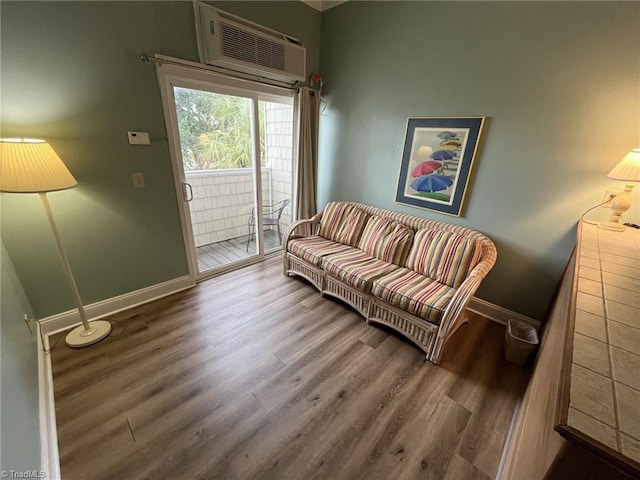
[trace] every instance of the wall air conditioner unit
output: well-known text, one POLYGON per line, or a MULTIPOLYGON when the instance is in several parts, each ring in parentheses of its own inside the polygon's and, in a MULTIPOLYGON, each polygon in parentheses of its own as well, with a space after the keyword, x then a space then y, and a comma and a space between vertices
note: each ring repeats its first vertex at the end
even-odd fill
POLYGON ((203 63, 284 82, 304 81, 306 77, 306 49, 297 39, 233 15, 201 2, 195 2, 196 24, 200 56, 203 63))

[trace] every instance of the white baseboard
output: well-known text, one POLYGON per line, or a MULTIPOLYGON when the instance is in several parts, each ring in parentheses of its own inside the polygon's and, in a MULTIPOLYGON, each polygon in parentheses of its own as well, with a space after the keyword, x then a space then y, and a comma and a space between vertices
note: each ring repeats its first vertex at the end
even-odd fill
POLYGON ((509 319, 513 319, 532 325, 538 330, 540 326, 540 322, 527 316, 520 314, 478 298, 474 296, 469 303, 467 309, 474 313, 481 315, 506 326, 509 319))
POLYGON ((57 437, 53 382, 51 360, 49 350, 50 346, 48 337, 43 335, 41 326, 37 324, 37 331, 39 398, 39 425, 40 429, 41 471, 44 472, 44 478, 55 480, 61 478, 57 437))
MULTIPOLYGON (((89 320, 99 319, 166 296, 189 288, 195 285, 189 276, 183 276, 172 280, 104 300, 85 306, 86 313, 89 320)), ((68 329, 81 323, 78 311, 75 309, 47 317, 38 321, 42 328, 42 333, 46 336, 68 329)))

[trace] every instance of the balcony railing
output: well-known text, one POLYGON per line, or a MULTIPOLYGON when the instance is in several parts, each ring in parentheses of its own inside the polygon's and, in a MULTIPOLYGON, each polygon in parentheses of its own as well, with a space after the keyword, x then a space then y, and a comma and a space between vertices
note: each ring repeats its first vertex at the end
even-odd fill
MULTIPOLYGON (((234 169, 231 170, 186 171, 186 178, 193 190, 193 199, 189 204, 195 243, 197 247, 248 235, 248 222, 253 208, 254 194, 253 169, 234 169)), ((265 166, 262 170, 262 197, 263 205, 268 205, 290 197, 290 183, 283 181, 282 172, 265 166)), ((291 211, 288 207, 283 214, 281 224, 283 228, 291 222, 291 211)))

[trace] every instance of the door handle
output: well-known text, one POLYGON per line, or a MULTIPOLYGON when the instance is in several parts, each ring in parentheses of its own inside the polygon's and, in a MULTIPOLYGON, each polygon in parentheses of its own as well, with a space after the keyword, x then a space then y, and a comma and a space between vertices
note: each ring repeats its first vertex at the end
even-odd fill
POLYGON ((193 199, 193 190, 191 184, 184 182, 183 185, 183 196, 185 201, 190 203, 193 199))

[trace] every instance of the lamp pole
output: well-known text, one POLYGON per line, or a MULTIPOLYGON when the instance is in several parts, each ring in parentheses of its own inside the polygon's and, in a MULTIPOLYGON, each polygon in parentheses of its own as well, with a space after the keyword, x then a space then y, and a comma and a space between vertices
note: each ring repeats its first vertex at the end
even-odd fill
POLYGON ((96 321, 89 323, 87 317, 68 259, 63 248, 48 198, 46 192, 39 192, 39 196, 44 209, 55 240, 58 254, 61 262, 77 307, 80 318, 82 322, 82 326, 74 329, 69 333, 65 339, 68 346, 76 348, 91 345, 98 342, 110 334, 111 330, 111 326, 109 322, 105 321, 96 321))
POLYGON ((95 332, 95 328, 91 328, 87 319, 86 313, 81 300, 75 280, 61 242, 58 231, 46 192, 40 192, 39 195, 55 240, 58 254, 60 259, 71 290, 85 331, 89 335, 95 332))

